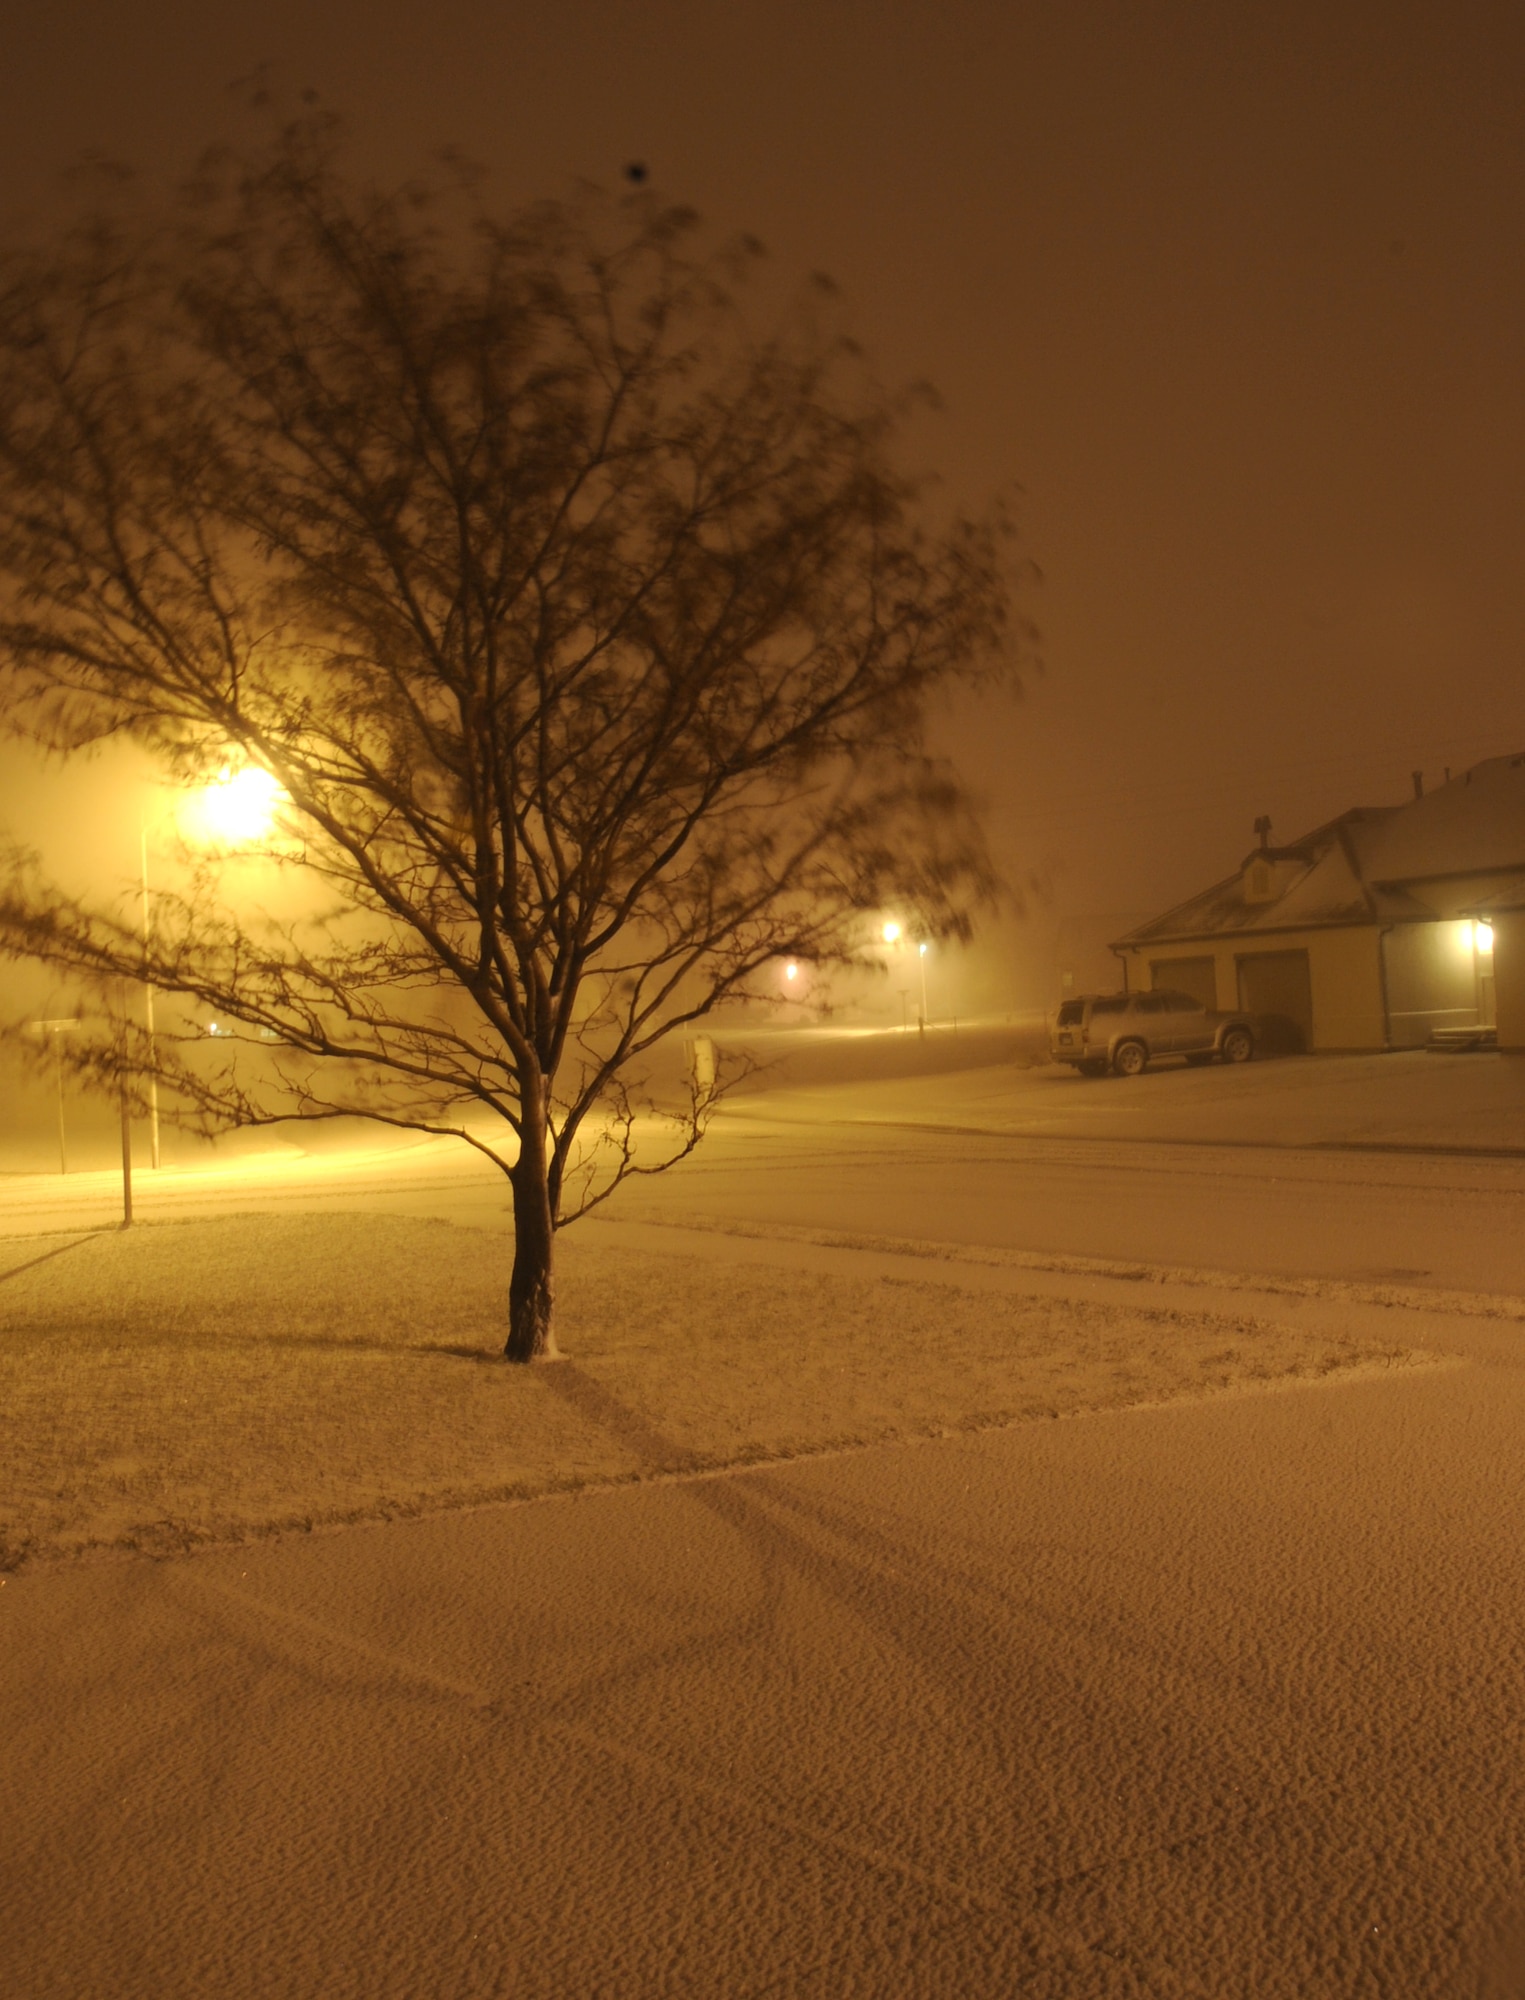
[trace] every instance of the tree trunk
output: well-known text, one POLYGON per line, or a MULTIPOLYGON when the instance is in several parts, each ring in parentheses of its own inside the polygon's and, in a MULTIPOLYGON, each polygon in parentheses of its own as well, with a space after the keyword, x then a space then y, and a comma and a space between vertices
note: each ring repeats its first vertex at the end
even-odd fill
MULTIPOLYGON (((509 1333, 504 1353, 510 1361, 527 1362, 560 1358, 552 1323, 554 1226, 547 1175, 548 1166, 544 1117, 530 1111, 531 1090, 524 1090, 521 1099, 524 1109, 519 1155, 511 1176, 515 1239, 509 1294, 509 1333)), ((544 1090, 536 1079, 535 1098, 544 1090)))

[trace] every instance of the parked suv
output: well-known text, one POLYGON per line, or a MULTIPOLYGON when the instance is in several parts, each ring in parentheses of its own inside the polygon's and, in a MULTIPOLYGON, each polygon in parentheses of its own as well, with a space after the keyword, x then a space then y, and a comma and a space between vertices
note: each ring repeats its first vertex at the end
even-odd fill
POLYGON ((1156 1056, 1178 1055, 1194 1066, 1218 1058, 1231 1063, 1247 1062, 1254 1053, 1255 1037, 1248 1016, 1209 1009, 1189 994, 1167 990, 1146 993, 1078 996, 1061 1003, 1050 1034, 1050 1051, 1055 1060, 1075 1064, 1083 1073, 1100 1075, 1112 1070, 1127 1077, 1139 1074, 1156 1056))

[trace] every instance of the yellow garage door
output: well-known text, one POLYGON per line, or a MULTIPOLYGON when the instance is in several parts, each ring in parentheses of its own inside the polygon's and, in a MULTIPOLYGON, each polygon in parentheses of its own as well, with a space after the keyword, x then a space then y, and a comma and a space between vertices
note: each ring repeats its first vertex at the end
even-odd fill
POLYGON ((1262 1019, 1261 1039, 1268 1048, 1283 1047, 1295 1052, 1313 1047, 1313 1018, 1308 954, 1306 950, 1282 950, 1237 956, 1239 1004, 1241 1009, 1262 1019))

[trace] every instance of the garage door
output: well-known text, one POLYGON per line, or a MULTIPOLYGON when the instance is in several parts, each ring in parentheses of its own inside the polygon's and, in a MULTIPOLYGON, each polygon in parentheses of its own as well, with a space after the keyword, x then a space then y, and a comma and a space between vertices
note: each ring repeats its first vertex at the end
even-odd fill
POLYGON ((1184 992, 1196 999, 1206 1008, 1213 1009, 1217 1007, 1215 960, 1210 956, 1159 959, 1150 961, 1151 983, 1154 990, 1184 992))
POLYGON ((1306 949, 1241 955, 1237 959, 1239 1003, 1241 1010, 1263 1017, 1269 1029, 1267 1044, 1301 1052, 1313 1046, 1313 1023, 1309 963, 1306 949))

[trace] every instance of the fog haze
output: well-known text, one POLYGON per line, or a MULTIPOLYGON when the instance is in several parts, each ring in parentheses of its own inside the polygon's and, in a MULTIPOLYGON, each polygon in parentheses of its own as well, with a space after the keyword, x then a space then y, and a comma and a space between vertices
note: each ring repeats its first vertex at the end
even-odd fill
POLYGON ((945 731, 968 775, 988 796, 999 860, 1026 892, 1027 921, 989 941, 1015 1003, 1049 998, 1060 962, 1104 972, 1099 942, 1235 867, 1262 812, 1286 839, 1353 804, 1401 799, 1415 767, 1434 773, 1525 746, 1525 618, 1516 581, 1525 426, 1520 379, 1524 27, 1512 8, 1289 4, 1268 14, 1200 7, 850 6, 387 5, 86 7, 75 0, 13 21, 0 93, 0 180, 13 215, 46 208, 58 173, 85 148, 118 154, 159 178, 181 170, 204 140, 249 133, 226 87, 264 62, 292 89, 310 85, 347 118, 364 168, 400 177, 448 142, 486 164, 488 201, 506 207, 646 163, 658 192, 768 242, 781 284, 829 271, 884 380, 929 377, 945 399, 912 440, 957 503, 1019 486, 1023 552, 1043 573, 1028 595, 1046 663, 1022 702, 962 716, 945 731))

